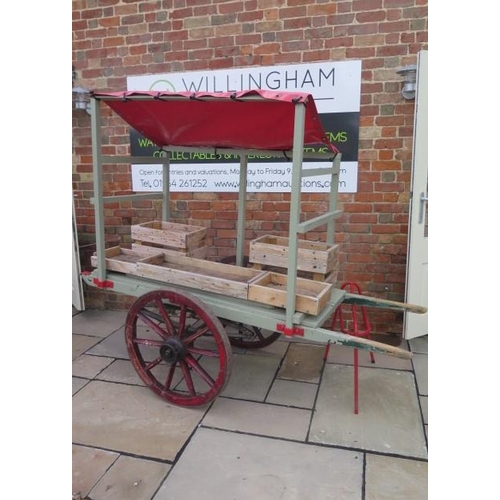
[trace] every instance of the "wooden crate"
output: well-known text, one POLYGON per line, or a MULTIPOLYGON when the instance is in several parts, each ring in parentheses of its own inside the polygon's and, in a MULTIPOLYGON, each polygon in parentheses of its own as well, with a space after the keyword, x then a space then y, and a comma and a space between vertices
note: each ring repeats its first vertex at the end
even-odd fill
MULTIPOLYGON (((128 249, 115 246, 105 250, 105 263, 106 269, 127 274, 136 274, 137 264, 140 262, 154 263, 163 261, 163 253, 155 252, 157 253, 149 252, 151 253, 138 252, 133 249, 128 249)), ((97 256, 94 254, 91 258, 91 264, 93 267, 97 267, 97 256)))
MULTIPOLYGON (((286 294, 287 282, 287 276, 279 273, 266 272, 263 276, 254 281, 250 284, 248 292, 248 299, 254 301, 279 307, 286 308, 287 292, 286 294)), ((333 285, 330 283, 319 282, 319 281, 297 278, 296 289, 296 297, 295 310, 307 314, 318 315, 325 306, 330 298, 333 285)))
MULTIPOLYGON (((335 269, 338 264, 339 244, 329 244, 322 242, 314 242, 300 239, 298 242, 298 256, 297 269, 319 275, 328 275, 335 269)), ((288 258, 289 238, 270 235, 265 235, 250 242, 249 255, 249 261, 254 264, 279 267, 287 270, 288 264, 288 258)))
POLYGON ((187 253, 202 247, 206 246, 207 229, 204 227, 156 220, 131 226, 131 238, 137 242, 154 245, 160 247, 187 253))
POLYGON ((253 269, 188 257, 183 256, 178 253, 164 250, 161 262, 156 259, 152 262, 138 262, 135 273, 139 276, 159 281, 211 292, 228 296, 247 299, 249 284, 263 276, 267 272, 253 269))

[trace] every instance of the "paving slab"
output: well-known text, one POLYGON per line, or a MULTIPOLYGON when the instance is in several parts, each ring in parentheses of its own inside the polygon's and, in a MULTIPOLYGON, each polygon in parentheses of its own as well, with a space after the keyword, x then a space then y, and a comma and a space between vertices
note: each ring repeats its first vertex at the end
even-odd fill
POLYGON ((359 413, 355 415, 353 409, 353 368, 348 366, 328 364, 325 368, 311 425, 309 441, 419 458, 427 458, 426 444, 414 377, 411 372, 359 367, 359 413))
POLYGON ((126 456, 120 456, 92 490, 89 496, 93 499, 100 500, 150 500, 156 492, 170 469, 172 465, 149 460, 140 459, 126 456))
POLYGON ((73 445, 72 448, 72 494, 79 494, 83 498, 87 497, 93 487, 115 461, 119 457, 118 453, 81 446, 73 445))
POLYGON ((201 423, 206 426, 242 432, 305 441, 312 411, 302 409, 290 408, 265 404, 229 399, 220 396, 215 401, 201 423))
POLYGON ((289 341, 279 338, 269 345, 265 347, 256 349, 246 349, 245 352, 248 355, 256 354, 257 355, 274 357, 276 356, 282 358, 286 352, 289 346, 289 341))
POLYGON ((233 354, 232 358, 233 362, 232 371, 227 385, 222 394, 225 396, 263 402, 271 386, 280 362, 280 357, 275 356, 269 357, 259 355, 233 354))
MULTIPOLYGON (((399 358, 398 357, 379 353, 374 353, 375 363, 371 363, 370 352, 362 349, 358 349, 358 362, 359 366, 373 367, 393 369, 404 370, 412 370, 412 365, 411 360, 399 358)), ((330 347, 330 351, 328 356, 327 363, 333 363, 353 365, 354 361, 354 350, 355 349, 341 345, 333 344, 330 347)))
POLYGON ((428 396, 428 355, 424 354, 413 354, 413 361, 414 369, 418 391, 419 395, 428 396))
POLYGON ((290 379, 298 381, 313 382, 318 382, 320 378, 325 350, 324 346, 311 345, 307 344, 291 343, 277 377, 284 379, 290 379))
POLYGON ((73 442, 78 444, 97 447, 147 457, 169 460, 174 459, 204 415, 205 409, 197 408, 176 407, 167 403, 146 387, 133 386, 100 381, 91 381, 73 397, 72 419, 73 423, 73 442))
POLYGON ((87 379, 80 378, 76 377, 72 377, 72 395, 73 395, 84 386, 90 381, 87 379))
POLYGON ((394 458, 392 457, 367 454, 366 459, 366 473, 365 500, 427 500, 428 496, 428 466, 427 462, 394 458))
POLYGON ((129 359, 123 328, 119 328, 119 329, 104 339, 97 345, 88 351, 88 354, 123 359, 129 359))
POLYGON ((144 386, 145 385, 140 378, 131 361, 129 360, 116 359, 114 362, 96 376, 96 379, 105 381, 144 386))
POLYGON ((295 407, 312 409, 314 404, 315 399, 318 388, 318 384, 276 379, 273 384, 271 389, 266 399, 266 402, 271 403, 295 407))
POLYGON ((92 356, 83 354, 72 363, 72 372, 73 376, 81 377, 90 379, 93 378, 113 362, 113 358, 92 356))
POLYGON ((423 420, 425 424, 428 424, 428 397, 426 396, 420 396, 419 398, 422 411, 423 415, 423 420))
POLYGON ((362 477, 363 461, 362 454, 355 452, 242 434, 237 434, 211 429, 199 428, 152 500, 193 500, 206 499, 231 500, 360 500, 362 496, 362 477))
POLYGON ((72 335, 72 360, 74 360, 94 346, 102 339, 95 337, 83 335, 72 335))
POLYGON ((428 335, 408 340, 410 347, 410 348, 413 353, 428 354, 428 335))
POLYGON ((106 337, 124 325, 126 320, 127 311, 96 310, 88 309, 72 317, 72 330, 73 334, 77 334, 101 337, 101 338, 106 337))

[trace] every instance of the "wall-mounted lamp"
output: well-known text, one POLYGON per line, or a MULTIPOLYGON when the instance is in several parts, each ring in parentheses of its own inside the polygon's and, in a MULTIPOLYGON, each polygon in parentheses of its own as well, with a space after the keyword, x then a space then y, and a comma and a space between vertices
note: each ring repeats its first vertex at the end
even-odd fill
POLYGON ((90 108, 90 91, 84 88, 80 87, 75 87, 72 89, 73 103, 75 109, 83 109, 89 114, 91 113, 90 108))
POLYGON ((397 71, 397 74, 402 75, 404 80, 403 83, 403 87, 401 92, 404 99, 410 100, 415 98, 416 88, 416 77, 417 65, 408 65, 397 71))

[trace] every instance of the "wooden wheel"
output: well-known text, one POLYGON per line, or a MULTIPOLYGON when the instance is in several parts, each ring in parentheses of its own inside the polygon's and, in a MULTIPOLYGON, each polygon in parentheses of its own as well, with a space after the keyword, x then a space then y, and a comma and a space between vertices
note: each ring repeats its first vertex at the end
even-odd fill
POLYGON ((136 300, 131 307, 127 315, 125 331, 126 343, 130 358, 138 374, 145 384, 163 399, 177 406, 199 406, 210 402, 221 393, 229 379, 232 365, 231 348, 227 335, 219 319, 197 298, 184 292, 180 293, 171 289, 162 289, 147 293, 136 300))
POLYGON ((221 320, 231 345, 236 347, 254 349, 266 347, 276 341, 281 336, 281 332, 273 332, 256 327, 223 319, 221 320))

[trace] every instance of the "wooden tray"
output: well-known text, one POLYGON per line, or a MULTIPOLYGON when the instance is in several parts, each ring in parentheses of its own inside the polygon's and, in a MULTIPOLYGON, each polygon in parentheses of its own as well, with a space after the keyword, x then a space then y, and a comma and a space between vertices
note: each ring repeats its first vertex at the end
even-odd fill
MULTIPOLYGON (((287 295, 286 291, 287 285, 287 276, 277 273, 268 272, 249 285, 248 296, 249 300, 284 308, 286 304, 287 295)), ((317 315, 324 308, 331 296, 332 284, 307 279, 297 278, 296 290, 296 299, 295 310, 308 314, 317 315)))
POLYGON ((247 299, 249 284, 268 273, 266 272, 242 267, 183 256, 174 252, 164 251, 160 261, 156 255, 152 261, 138 262, 135 273, 139 276, 159 281, 216 293, 237 298, 247 299))
MULTIPOLYGON (((316 274, 326 275, 333 271, 338 261, 338 257, 339 245, 320 242, 315 242, 304 240, 298 240, 298 258, 297 269, 301 271, 307 271, 316 274)), ((284 237, 265 235, 250 242, 249 251, 249 261, 252 263, 284 268, 288 268, 288 257, 289 239, 284 237)))
POLYGON ((131 226, 131 238, 137 242, 149 243, 155 245, 185 252, 190 252, 206 245, 207 228, 203 227, 163 221, 152 221, 131 226))
MULTIPOLYGON (((154 263, 163 261, 163 253, 150 253, 138 252, 134 250, 119 247, 118 245, 105 250, 105 259, 106 269, 129 274, 136 274, 137 264, 140 262, 154 263)), ((97 256, 94 254, 91 258, 91 264, 93 267, 97 267, 97 256)))

